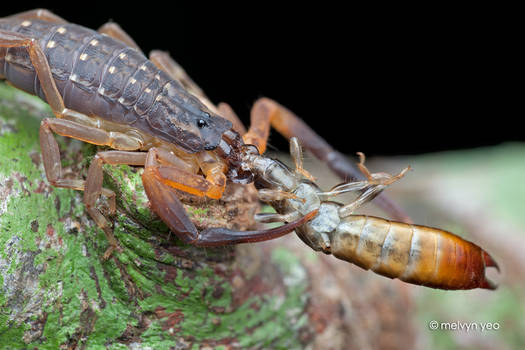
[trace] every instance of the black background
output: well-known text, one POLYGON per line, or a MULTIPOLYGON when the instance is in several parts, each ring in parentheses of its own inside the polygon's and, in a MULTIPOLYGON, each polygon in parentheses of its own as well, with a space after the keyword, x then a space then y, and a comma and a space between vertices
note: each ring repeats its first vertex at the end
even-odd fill
MULTIPOLYGON (((147 53, 153 49, 167 50, 179 62, 214 102, 229 102, 247 125, 251 104, 261 95, 273 98, 297 113, 339 150, 346 153, 362 151, 370 155, 412 154, 497 144, 501 142, 524 139, 519 122, 524 112, 513 108, 517 101, 519 81, 514 63, 516 50, 523 41, 514 41, 514 23, 490 9, 481 13, 474 9, 419 8, 380 7, 368 9, 335 7, 327 3, 285 7, 265 2, 252 2, 248 5, 213 5, 202 2, 181 3, 173 1, 170 8, 158 1, 127 3, 110 2, 102 3, 73 1, 60 5, 2 2, 0 17, 36 7, 46 7, 67 20, 95 29, 109 20, 119 23, 147 53)), ((273 146, 285 150, 286 142, 274 132, 270 141, 273 146)))

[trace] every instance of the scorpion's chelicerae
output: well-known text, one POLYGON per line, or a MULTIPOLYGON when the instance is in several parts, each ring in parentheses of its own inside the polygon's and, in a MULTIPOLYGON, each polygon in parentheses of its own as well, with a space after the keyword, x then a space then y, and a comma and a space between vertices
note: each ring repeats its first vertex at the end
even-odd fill
MULTIPOLYGON (((302 164, 298 137, 306 148, 323 160, 339 175, 356 179, 356 168, 343 156, 334 150, 293 113, 271 100, 262 97, 252 108, 250 129, 246 132, 233 111, 225 103, 215 107, 177 64, 166 53, 155 51, 147 58, 129 36, 116 23, 109 23, 94 31, 68 22, 46 10, 34 10, 0 19, 0 77, 18 88, 42 98, 48 103, 57 118, 46 118, 41 122, 40 137, 43 163, 48 181, 54 186, 84 191, 84 202, 91 217, 106 234, 110 243, 106 258, 118 244, 112 233, 111 223, 95 205, 101 194, 108 198, 110 215, 115 211, 115 193, 103 187, 103 164, 125 164, 144 167, 142 181, 152 208, 179 238, 187 243, 204 246, 232 244, 269 240, 295 230, 301 239, 313 249, 329 253, 385 276, 416 284, 446 289, 496 288, 485 276, 485 267, 498 267, 489 254, 476 245, 443 230, 351 214, 355 209, 376 196, 387 186, 403 176, 404 171, 396 176, 369 173, 362 158, 358 168, 367 176, 366 180, 342 183, 326 193, 320 190, 302 164), (282 226, 272 229, 241 232, 223 228, 209 228, 199 232, 187 216, 174 189, 215 199, 222 197, 227 181, 245 183, 256 182, 262 200, 269 202, 277 210, 276 214, 259 215, 258 220, 286 222, 282 226), (63 178, 58 145, 52 133, 115 149, 97 153, 90 165, 86 180, 63 178), (278 161, 262 156, 265 151, 270 125, 291 140, 291 151, 297 170, 292 171, 278 161), (332 196, 356 190, 361 194, 354 202, 344 205, 331 201, 332 196)), ((401 210, 382 196, 380 204, 396 218, 406 221, 401 210)))

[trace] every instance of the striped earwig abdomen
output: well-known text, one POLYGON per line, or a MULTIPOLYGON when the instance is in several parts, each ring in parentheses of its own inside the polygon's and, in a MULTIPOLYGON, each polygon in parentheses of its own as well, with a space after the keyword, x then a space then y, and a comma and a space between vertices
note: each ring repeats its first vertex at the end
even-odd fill
POLYGON ((371 270, 387 277, 400 279, 406 282, 424 285, 429 287, 445 289, 469 289, 478 287, 490 289, 496 288, 485 276, 485 266, 494 266, 495 263, 490 256, 478 246, 451 233, 443 230, 424 226, 406 224, 369 216, 353 215, 343 219, 331 237, 331 253, 338 258, 351 262, 367 270, 371 270))
MULTIPOLYGON (((12 31, 37 40, 47 58, 54 80, 67 108, 92 117, 96 117, 106 121, 128 127, 177 145, 187 152, 192 153, 215 148, 221 139, 222 133, 231 128, 231 123, 215 115, 196 98, 188 93, 178 81, 172 79, 164 72, 158 68, 140 52, 115 39, 87 28, 73 24, 60 24, 37 20, 8 19, 0 20, 0 29, 12 31)), ((27 51, 23 48, 2 48, 0 52, 0 78, 5 78, 15 86, 46 100, 27 51)))

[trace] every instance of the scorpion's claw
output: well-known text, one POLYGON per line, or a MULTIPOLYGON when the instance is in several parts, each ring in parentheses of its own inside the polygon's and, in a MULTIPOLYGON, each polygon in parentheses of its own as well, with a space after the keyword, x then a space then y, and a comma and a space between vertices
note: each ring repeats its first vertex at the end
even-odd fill
POLYGON ((146 168, 142 176, 144 188, 153 210, 181 240, 188 244, 200 246, 216 246, 263 241, 273 239, 284 235, 292 231, 297 227, 304 224, 313 218, 317 214, 317 210, 312 211, 299 219, 276 228, 266 230, 246 231, 237 231, 225 228, 217 227, 213 227, 205 229, 199 232, 187 215, 182 203, 179 201, 176 190, 158 179, 152 169, 146 168))

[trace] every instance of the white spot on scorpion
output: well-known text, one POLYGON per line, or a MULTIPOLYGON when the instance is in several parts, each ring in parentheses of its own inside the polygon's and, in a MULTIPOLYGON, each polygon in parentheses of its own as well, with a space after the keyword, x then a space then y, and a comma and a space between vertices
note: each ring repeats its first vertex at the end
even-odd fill
POLYGON ((88 54, 85 53, 81 54, 79 58, 81 61, 85 61, 87 59, 87 55, 88 54))
POLYGON ((115 66, 111 66, 108 70, 110 74, 113 74, 115 72, 116 68, 115 66))
POLYGON ((97 39, 92 39, 94 40, 91 40, 89 44, 93 46, 97 46, 99 42, 97 39))
POLYGON ((56 46, 56 42, 52 40, 48 42, 46 46, 48 48, 54 48, 56 46))
POLYGON ((76 82, 77 82, 78 78, 79 77, 75 74, 73 74, 70 76, 70 80, 76 82))
POLYGON ((97 91, 100 95, 104 95, 105 93, 105 89, 102 87, 100 87, 97 91))
POLYGON ((145 71, 147 68, 148 67, 144 64, 140 66, 139 69, 145 71))
POLYGON ((156 74, 155 77, 156 80, 160 80, 160 75, 158 74, 156 74))
POLYGON ((131 78, 130 80, 130 84, 135 84, 137 80, 135 78, 131 78))
POLYGON ((122 97, 121 96, 118 100, 119 103, 123 104, 125 101, 126 100, 122 97))
POLYGON ((143 91, 145 91, 145 93, 151 93, 151 89, 147 88, 143 91))
POLYGON ((120 53, 119 56, 120 59, 125 59, 127 56, 127 54, 125 53, 120 53))
POLYGON ((63 34, 67 31, 66 28, 62 27, 59 27, 57 30, 58 33, 63 34))
POLYGON ((30 26, 32 23, 31 21, 26 20, 22 22, 21 25, 21 26, 26 27, 30 26))

